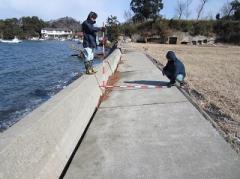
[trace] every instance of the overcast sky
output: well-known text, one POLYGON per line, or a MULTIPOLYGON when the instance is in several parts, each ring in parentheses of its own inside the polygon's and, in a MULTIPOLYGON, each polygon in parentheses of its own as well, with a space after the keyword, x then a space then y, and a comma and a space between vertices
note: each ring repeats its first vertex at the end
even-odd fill
MULTIPOLYGON (((98 23, 99 24, 106 20, 109 15, 116 15, 121 22, 125 21, 124 20, 124 11, 129 9, 130 4, 131 0, 0 0, 0 19, 16 17, 18 18, 24 16, 37 16, 45 20, 49 20, 67 16, 72 17, 80 21, 84 21, 90 11, 94 11, 99 14, 98 23)), ((215 17, 216 14, 221 8, 228 0, 209 0, 208 6, 204 10, 204 17, 211 15, 215 17)), ((178 0, 163 0, 164 8, 161 12, 162 15, 167 18, 172 18, 176 15, 175 10, 176 4, 178 0)), ((196 8, 201 0, 194 0, 191 6, 192 16, 194 18, 196 18, 196 8)))

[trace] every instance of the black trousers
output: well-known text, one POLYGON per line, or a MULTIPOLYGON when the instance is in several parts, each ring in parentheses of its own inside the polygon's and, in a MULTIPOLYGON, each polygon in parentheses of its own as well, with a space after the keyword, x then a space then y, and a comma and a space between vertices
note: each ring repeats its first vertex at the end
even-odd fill
POLYGON ((168 78, 169 79, 171 84, 174 84, 176 79, 174 74, 173 74, 168 71, 164 71, 164 73, 168 78))

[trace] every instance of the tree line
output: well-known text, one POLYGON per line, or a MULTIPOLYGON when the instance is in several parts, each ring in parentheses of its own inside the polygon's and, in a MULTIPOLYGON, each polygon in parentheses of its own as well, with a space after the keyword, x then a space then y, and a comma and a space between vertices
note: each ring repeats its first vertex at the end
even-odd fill
POLYGON ((0 20, 0 30, 1 38, 7 39, 11 39, 15 37, 13 36, 16 36, 22 39, 26 38, 31 37, 39 36, 41 33, 41 29, 47 26, 47 23, 35 16, 31 17, 23 17, 19 19, 15 18, 0 20))
MULTIPOLYGON (((240 1, 238 0, 227 1, 221 8, 219 13, 215 14, 216 15, 211 14, 205 17, 204 16, 204 9, 208 6, 210 1, 214 1, 212 0, 198 0, 198 4, 196 8, 197 9, 192 9, 193 1, 194 0, 177 0, 177 3, 174 8, 175 8, 175 17, 172 19, 175 19, 182 20, 180 19, 189 20, 191 16, 192 21, 193 20, 200 20, 214 19, 215 16, 219 21, 219 19, 232 20, 240 20, 240 1), (196 14, 196 17, 194 18, 193 14, 193 10, 196 14)), ((147 20, 154 19, 161 17, 160 12, 164 7, 162 0, 132 0, 130 3, 130 10, 124 12, 124 16, 126 21, 133 20, 131 21, 138 22, 143 22, 147 20)))
POLYGON ((55 20, 49 21, 47 22, 35 16, 31 16, 33 17, 24 17, 17 19, 18 18, 13 18, 2 20, 0 20, 0 38, 8 39, 12 39, 16 36, 21 39, 27 39, 33 37, 41 37, 41 29, 48 27, 53 28, 66 28, 70 29, 74 31, 81 31, 81 23, 78 21, 70 17, 66 17, 55 20))
MULTIPOLYGON (((218 14, 216 14, 216 18, 206 19, 202 19, 204 10, 211 0, 199 0, 199 5, 195 11, 196 13, 196 18, 190 21, 189 19, 192 13, 191 5, 193 0, 178 0, 175 8, 176 14, 175 18, 169 20, 162 17, 160 13, 164 6, 163 0, 131 0, 129 5, 131 10, 124 12, 125 23, 119 23, 116 16, 108 16, 107 22, 108 36, 111 41, 116 40, 119 34, 123 34, 129 36, 133 35, 135 33, 146 36, 157 35, 164 37, 168 36, 172 30, 176 30, 190 33, 192 35, 204 35, 209 36, 216 34, 224 42, 240 43, 240 4, 239 0, 228 1, 222 8, 218 14)), ((46 22, 35 16, 31 17, 23 17, 19 19, 15 18, 10 19, 0 20, 0 38, 11 39, 17 36, 22 39, 26 39, 30 37, 41 37, 41 29, 46 27, 61 28, 69 28, 74 31, 81 31, 81 23, 78 21, 70 17, 66 17, 51 21, 46 22)))
POLYGON ((130 3, 130 10, 124 12, 124 16, 126 21, 125 23, 119 24, 116 17, 114 15, 114 20, 111 26, 113 33, 119 33, 111 36, 117 37, 120 33, 131 37, 132 35, 137 34, 146 37, 150 36, 157 35, 163 38, 167 38, 174 31, 178 31, 187 32, 191 35, 217 36, 218 40, 222 42, 226 42, 231 43, 240 44, 240 4, 239 0, 235 0, 225 3, 222 8, 215 18, 206 19, 202 18, 204 10, 208 4, 210 0, 199 0, 199 5, 195 11, 197 16, 193 19, 189 19, 192 13, 191 7, 193 0, 178 0, 177 4, 175 8, 176 12, 175 18, 170 19, 166 19, 161 16, 160 12, 164 7, 162 0, 132 0, 130 3))

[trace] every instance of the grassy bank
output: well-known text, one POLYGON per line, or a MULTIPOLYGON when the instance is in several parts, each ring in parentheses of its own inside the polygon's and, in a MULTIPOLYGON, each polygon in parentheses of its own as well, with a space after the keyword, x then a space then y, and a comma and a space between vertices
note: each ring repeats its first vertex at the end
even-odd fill
POLYGON ((218 41, 223 42, 235 44, 240 44, 240 21, 212 20, 203 20, 199 21, 189 20, 175 20, 159 19, 154 21, 148 21, 140 23, 125 23, 120 26, 120 32, 125 35, 130 37, 134 34, 138 34, 144 37, 150 37, 154 35, 160 36, 164 39, 173 34, 177 31, 180 32, 188 32, 191 36, 203 35, 209 37, 216 36, 218 41))

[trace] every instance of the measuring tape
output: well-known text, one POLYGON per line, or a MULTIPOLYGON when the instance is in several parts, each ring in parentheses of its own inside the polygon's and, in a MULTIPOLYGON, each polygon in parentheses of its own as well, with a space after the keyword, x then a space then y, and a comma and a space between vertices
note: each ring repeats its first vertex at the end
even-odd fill
POLYGON ((163 87, 161 86, 146 85, 103 85, 99 87, 104 88, 121 88, 136 89, 160 89, 163 87))

